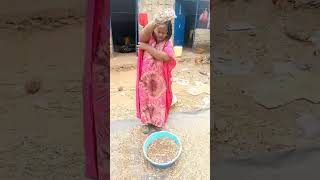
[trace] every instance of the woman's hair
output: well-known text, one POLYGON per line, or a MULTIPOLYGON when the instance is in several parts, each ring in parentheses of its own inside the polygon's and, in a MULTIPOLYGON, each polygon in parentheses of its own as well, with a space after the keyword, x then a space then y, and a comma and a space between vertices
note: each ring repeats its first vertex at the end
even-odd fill
POLYGON ((167 33, 167 37, 165 37, 169 40, 171 38, 172 34, 172 25, 171 21, 167 21, 166 23, 168 32, 167 33))
MULTIPOLYGON (((171 37, 172 35, 172 25, 171 21, 168 21, 161 24, 162 25, 166 25, 167 27, 167 34, 166 38, 168 41, 171 37)), ((154 34, 155 33, 151 34, 154 35, 154 34)))

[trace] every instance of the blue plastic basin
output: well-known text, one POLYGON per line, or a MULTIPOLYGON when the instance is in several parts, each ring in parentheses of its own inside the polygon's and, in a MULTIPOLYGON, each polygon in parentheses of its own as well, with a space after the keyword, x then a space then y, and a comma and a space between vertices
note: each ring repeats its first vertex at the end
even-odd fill
POLYGON ((182 150, 182 145, 180 139, 174 134, 167 131, 160 131, 158 132, 152 133, 152 134, 148 136, 143 145, 143 152, 146 159, 153 165, 158 168, 164 169, 162 168, 167 168, 174 164, 177 160, 181 154, 182 150), (151 160, 147 155, 147 151, 149 146, 156 140, 160 139, 163 138, 167 138, 171 139, 175 141, 179 148, 177 156, 174 159, 164 163, 158 163, 151 160))

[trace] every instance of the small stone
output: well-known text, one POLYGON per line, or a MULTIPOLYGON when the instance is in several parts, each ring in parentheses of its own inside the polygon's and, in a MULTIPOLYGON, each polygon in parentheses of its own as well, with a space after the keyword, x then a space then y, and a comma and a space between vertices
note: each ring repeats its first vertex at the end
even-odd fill
POLYGON ((195 48, 194 52, 197 54, 202 54, 206 51, 204 49, 200 48, 195 48))
POLYGON ((199 71, 199 73, 203 75, 208 76, 208 72, 203 71, 199 71))
POLYGON ((123 87, 121 85, 119 88, 118 86, 118 91, 123 91, 123 87))
POLYGON ((310 71, 312 68, 312 64, 301 64, 300 66, 299 64, 297 68, 303 71, 310 71))
POLYGON ((34 94, 38 92, 40 90, 42 82, 40 81, 42 80, 33 79, 28 81, 25 84, 25 91, 29 94, 34 94))
POLYGON ((60 19, 59 22, 64 25, 66 25, 70 24, 70 20, 66 19, 60 19))
POLYGON ((271 152, 271 146, 269 145, 267 145, 266 148, 268 152, 271 152))
POLYGON ((225 137, 224 140, 224 142, 228 142, 229 141, 229 137, 225 137))
POLYGON ((27 28, 26 27, 22 25, 19 25, 15 28, 19 31, 23 31, 27 28))
POLYGON ((256 32, 254 31, 250 31, 249 30, 248 35, 251 36, 255 37, 256 36, 256 32))
POLYGON ((227 122, 225 120, 221 119, 217 120, 213 123, 215 123, 215 127, 219 130, 224 130, 227 126, 227 122))

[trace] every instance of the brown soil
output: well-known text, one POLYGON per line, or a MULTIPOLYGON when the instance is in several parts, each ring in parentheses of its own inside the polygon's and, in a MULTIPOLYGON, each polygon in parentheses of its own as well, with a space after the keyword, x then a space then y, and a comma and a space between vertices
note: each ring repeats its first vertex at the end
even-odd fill
POLYGON ((233 2, 221 1, 217 1, 215 5, 216 12, 213 20, 215 23, 213 29, 213 51, 216 53, 221 53, 243 62, 251 62, 256 65, 253 73, 236 76, 222 76, 212 75, 214 85, 212 93, 214 97, 213 105, 215 126, 212 143, 214 151, 214 158, 222 158, 248 156, 257 153, 280 151, 292 149, 296 148, 296 132, 297 128, 295 120, 298 116, 297 112, 306 112, 315 111, 319 105, 301 101, 297 101, 285 106, 270 110, 266 109, 255 102, 253 98, 242 94, 241 89, 247 85, 257 83, 266 78, 270 78, 273 62, 287 62, 289 61, 301 64, 313 64, 312 66, 319 65, 319 58, 313 55, 315 48, 312 44, 295 40, 287 36, 285 29, 291 29, 297 32, 303 31, 307 33, 320 29, 320 22, 315 20, 320 18, 319 9, 297 9, 289 8, 284 11, 275 8, 271 1, 242 1, 238 0, 233 2), (230 22, 247 22, 256 27, 255 32, 255 36, 251 36, 249 31, 233 32, 225 31, 225 25, 230 22))
MULTIPOLYGON (((75 179, 84 180, 84 167, 83 138, 82 103, 81 79, 82 75, 85 44, 84 45, 85 20, 82 16, 61 10, 61 11, 51 9, 44 13, 35 11, 30 14, 0 16, 0 45, 2 61, 0 68, 0 144, 0 179, 13 180, 28 179, 75 179)), ((14 8, 22 7, 29 10, 40 5, 27 1, 14 8)))
POLYGON ((143 179, 164 177, 164 179, 210 179, 210 159, 208 131, 207 130, 199 129, 197 133, 190 134, 189 132, 183 129, 164 129, 174 133, 181 139, 183 146, 183 151, 177 162, 169 168, 165 169, 158 169, 151 165, 144 157, 142 149, 144 141, 149 136, 142 133, 141 127, 139 126, 125 133, 118 133, 112 134, 110 138, 111 142, 110 147, 110 164, 111 166, 110 171, 111 179, 143 179))

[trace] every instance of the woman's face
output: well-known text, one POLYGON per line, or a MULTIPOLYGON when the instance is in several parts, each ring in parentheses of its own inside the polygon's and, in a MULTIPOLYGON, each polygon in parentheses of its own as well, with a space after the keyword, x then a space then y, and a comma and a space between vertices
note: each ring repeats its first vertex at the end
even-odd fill
POLYGON ((164 41, 166 39, 168 31, 167 25, 163 24, 161 24, 157 26, 154 31, 157 41, 160 42, 164 41))

